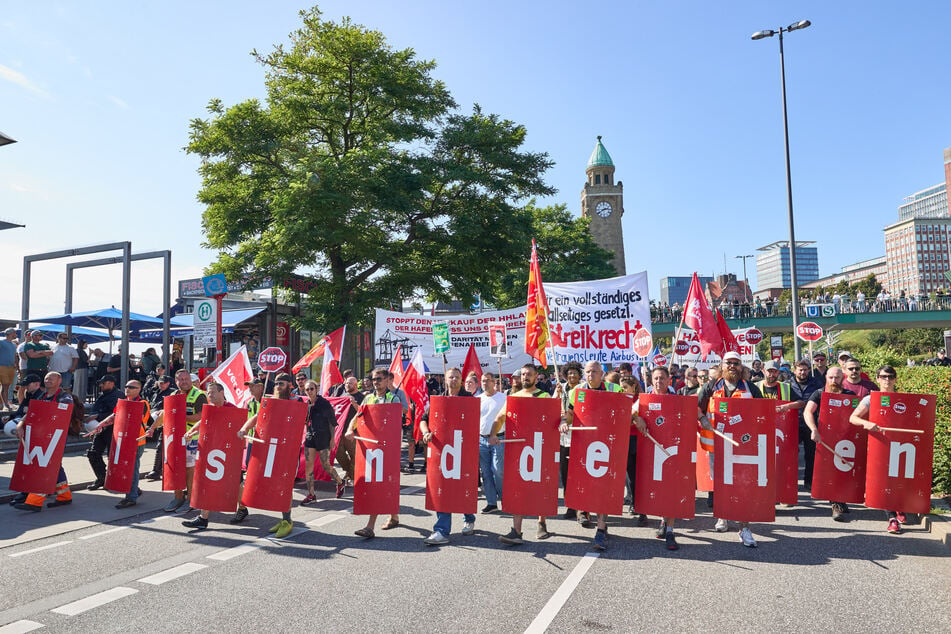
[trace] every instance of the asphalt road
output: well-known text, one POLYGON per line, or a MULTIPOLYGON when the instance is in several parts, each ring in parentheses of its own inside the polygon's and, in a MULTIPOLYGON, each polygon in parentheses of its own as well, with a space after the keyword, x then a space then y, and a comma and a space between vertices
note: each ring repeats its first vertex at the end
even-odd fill
POLYGON ((182 518, 159 511, 169 497, 149 484, 138 508, 120 512, 111 507, 118 497, 100 492, 81 492, 71 507, 43 511, 28 518, 8 507, 0 508, 0 520, 8 537, 14 526, 30 521, 31 530, 0 549, 0 632, 25 631, 39 623, 50 632, 284 630, 359 632, 526 632, 701 630, 792 631, 823 629, 893 632, 909 628, 951 631, 947 600, 951 586, 951 551, 919 525, 910 525, 902 536, 886 535, 882 512, 853 507, 848 524, 832 523, 827 504, 801 499, 803 505, 779 511, 776 523, 753 525, 760 547, 748 550, 740 544, 735 531, 716 533, 704 500, 697 499, 698 517, 677 526, 681 550, 669 553, 651 528, 637 528, 632 517, 615 518, 610 528, 609 549, 598 557, 590 552, 592 529, 583 529, 574 521, 548 520, 555 537, 535 543, 533 521, 525 520, 526 545, 507 549, 496 538, 510 528, 508 516, 478 515, 475 536, 460 537, 461 517, 455 516, 451 545, 427 548, 421 539, 430 533, 435 516, 425 509, 421 475, 405 476, 401 527, 364 542, 352 534, 365 520, 350 513, 350 500, 335 500, 327 487, 315 505, 293 509, 298 530, 285 540, 266 539, 277 514, 252 514, 244 525, 231 526, 224 514, 212 514, 211 529, 196 534, 181 526, 182 518))

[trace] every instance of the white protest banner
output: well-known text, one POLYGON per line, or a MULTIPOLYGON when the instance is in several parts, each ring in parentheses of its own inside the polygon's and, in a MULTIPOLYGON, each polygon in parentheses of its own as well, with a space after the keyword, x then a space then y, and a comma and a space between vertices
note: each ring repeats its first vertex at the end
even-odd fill
MULTIPOLYGON (((601 280, 566 283, 545 283, 555 360, 560 365, 569 360, 585 361, 594 359, 611 366, 625 361, 637 364, 639 358, 633 350, 635 334, 642 330, 651 335, 646 271, 636 274, 601 280)), ((517 308, 503 311, 489 311, 471 315, 418 315, 377 309, 375 325, 376 365, 389 365, 390 359, 379 356, 383 350, 394 350, 398 344, 410 353, 420 348, 424 360, 437 359, 433 344, 432 323, 448 322, 451 346, 447 359, 449 366, 462 367, 469 344, 474 345, 483 368, 491 372, 490 325, 504 323, 508 355, 502 358, 502 372, 513 373, 532 358, 524 352, 525 305, 517 308)))
MULTIPOLYGON (((673 361, 679 364, 694 367, 698 369, 707 369, 721 364, 721 356, 714 352, 709 353, 705 361, 701 361, 700 345, 696 333, 691 329, 684 327, 681 331, 680 341, 685 342, 688 347, 687 352, 681 353, 683 346, 675 349, 676 354, 673 361)), ((747 341, 746 335, 747 331, 755 331, 757 341, 762 340, 762 334, 757 328, 747 328, 731 330, 739 346, 739 351, 744 365, 751 366, 753 360, 758 358, 755 345, 747 341)))

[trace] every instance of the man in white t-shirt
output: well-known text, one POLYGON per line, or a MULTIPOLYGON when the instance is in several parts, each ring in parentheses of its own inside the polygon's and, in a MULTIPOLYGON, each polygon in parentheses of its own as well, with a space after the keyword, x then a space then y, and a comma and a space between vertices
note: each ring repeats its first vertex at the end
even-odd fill
POLYGON ((480 435, 479 458, 484 491, 487 504, 481 512, 486 514, 498 512, 498 500, 501 495, 502 487, 504 452, 504 444, 490 445, 489 440, 495 419, 506 403, 506 396, 497 390, 495 374, 485 372, 481 379, 482 392, 479 396, 481 405, 480 416, 480 435))
POLYGON ((53 354, 49 361, 48 370, 52 372, 58 372, 62 377, 62 387, 65 389, 71 389, 73 380, 73 374, 79 362, 79 356, 77 351, 73 347, 69 345, 69 337, 64 333, 57 334, 57 342, 53 349, 53 354))

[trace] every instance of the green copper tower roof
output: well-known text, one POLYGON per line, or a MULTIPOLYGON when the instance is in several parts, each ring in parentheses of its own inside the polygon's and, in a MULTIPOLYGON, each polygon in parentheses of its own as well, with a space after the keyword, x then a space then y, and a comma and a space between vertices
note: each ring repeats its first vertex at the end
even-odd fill
POLYGON ((601 137, 600 134, 597 138, 597 143, 589 159, 587 166, 588 168, 598 166, 614 166, 612 159, 603 145, 601 141, 601 137))

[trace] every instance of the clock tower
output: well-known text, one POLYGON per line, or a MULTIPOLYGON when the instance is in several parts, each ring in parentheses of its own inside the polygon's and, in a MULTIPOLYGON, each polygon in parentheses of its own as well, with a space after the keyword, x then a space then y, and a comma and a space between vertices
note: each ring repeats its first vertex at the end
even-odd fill
POLYGON ((623 237, 621 219, 623 212, 623 184, 619 181, 615 182, 614 177, 615 167, 611 158, 598 135, 596 145, 589 159, 586 169, 587 180, 581 193, 582 216, 590 218, 590 231, 596 244, 615 255, 611 261, 619 275, 626 275, 623 237))

